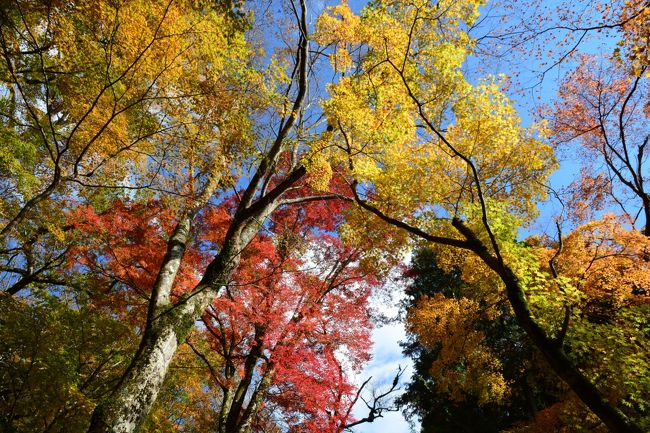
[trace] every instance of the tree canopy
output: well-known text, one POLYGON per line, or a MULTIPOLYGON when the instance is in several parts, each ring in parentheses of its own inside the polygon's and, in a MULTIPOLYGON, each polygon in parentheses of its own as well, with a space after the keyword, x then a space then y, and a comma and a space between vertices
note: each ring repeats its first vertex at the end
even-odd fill
POLYGON ((207 432, 230 433, 353 431, 360 424, 380 425, 385 412, 400 410, 423 432, 646 431, 650 426, 650 198, 648 182, 649 52, 650 7, 644 1, 598 2, 585 6, 560 2, 544 9, 523 0, 376 0, 363 4, 280 1, 98 1, 14 0, 0 4, 0 367, 0 428, 12 432, 207 432), (402 348, 415 364, 409 380, 398 370, 392 382, 377 384, 360 375, 372 352, 371 334, 379 316, 369 300, 385 289, 404 294, 400 318, 408 334, 402 348), (521 106, 525 78, 558 89, 538 106, 521 106), (553 175, 571 166, 578 176, 563 187, 553 175), (531 58, 529 69, 514 59, 518 54, 531 58))

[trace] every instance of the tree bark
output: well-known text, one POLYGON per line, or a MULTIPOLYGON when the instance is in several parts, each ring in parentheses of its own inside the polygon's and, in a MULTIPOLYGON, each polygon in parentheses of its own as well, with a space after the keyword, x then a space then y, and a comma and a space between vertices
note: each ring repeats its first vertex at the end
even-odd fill
MULTIPOLYGON (((211 266, 212 270, 209 274, 209 280, 204 279, 191 293, 185 296, 176 304, 153 308, 151 314, 152 319, 145 332, 139 349, 117 388, 108 401, 97 406, 93 414, 88 433, 127 433, 136 431, 148 413, 156 399, 177 348, 186 338, 196 321, 218 293, 219 289, 227 283, 231 274, 238 265, 241 246, 246 244, 255 233, 251 230, 246 231, 238 230, 230 236, 211 266), (242 237, 242 232, 246 234, 247 238, 242 237)), ((171 284, 174 280, 168 276, 158 280, 164 280, 171 284)), ((161 274, 165 270, 169 271, 168 263, 163 263, 161 274)))
POLYGON ((195 322, 227 283, 240 262, 240 253, 258 232, 265 219, 280 205, 280 196, 306 173, 304 167, 298 167, 271 191, 247 207, 237 210, 219 254, 208 266, 202 280, 193 290, 174 305, 168 305, 168 298, 161 293, 169 292, 173 283, 173 267, 180 265, 179 255, 184 249, 179 249, 180 238, 172 236, 168 243, 168 252, 164 259, 177 260, 175 265, 164 262, 153 290, 151 303, 157 304, 148 311, 150 318, 139 349, 121 381, 108 402, 98 405, 93 413, 88 433, 129 433, 137 430, 154 403, 161 388, 173 356, 178 346, 184 342, 195 322), (158 288, 158 282, 165 283, 158 288))
POLYGON ((256 413, 257 414, 266 394, 272 383, 273 373, 273 366, 269 364, 257 388, 252 395, 247 407, 242 415, 238 428, 229 433, 250 433, 252 429, 256 413))
POLYGON ((247 392, 252 382, 256 367, 259 359, 262 354, 262 339, 265 333, 261 327, 256 325, 255 341, 256 345, 252 347, 244 363, 244 376, 240 381, 233 397, 226 422, 225 431, 228 433, 233 433, 237 431, 241 419, 247 392))
POLYGON ((643 209, 645 220, 645 226, 643 232, 644 236, 650 237, 650 194, 646 194, 643 201, 643 209))

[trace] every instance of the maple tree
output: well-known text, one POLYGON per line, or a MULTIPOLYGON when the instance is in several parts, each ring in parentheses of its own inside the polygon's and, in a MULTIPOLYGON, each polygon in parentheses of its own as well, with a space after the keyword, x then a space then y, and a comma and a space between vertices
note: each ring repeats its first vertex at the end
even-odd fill
MULTIPOLYGON (((360 391, 351 383, 348 370, 355 371, 368 359, 370 324, 366 303, 371 290, 379 281, 359 266, 361 253, 343 245, 339 239, 322 231, 333 231, 342 221, 331 203, 311 202, 300 208, 287 208, 275 213, 271 225, 264 234, 254 238, 241 256, 240 265, 226 286, 226 293, 212 302, 202 318, 203 326, 185 341, 210 374, 198 383, 213 390, 219 409, 211 419, 217 432, 255 431, 269 418, 294 431, 341 431, 350 423, 356 422, 351 411, 360 391), (197 333, 203 334, 200 346, 193 343, 197 333), (345 353, 345 364, 340 360, 340 353, 345 353)), ((95 285, 101 292, 93 297, 96 306, 124 315, 123 320, 139 320, 135 324, 141 326, 146 313, 147 292, 154 284, 154 272, 160 265, 164 242, 161 233, 168 231, 173 222, 158 203, 140 204, 115 203, 109 212, 97 215, 89 209, 77 212, 75 225, 93 242, 78 248, 72 268, 96 275, 95 285)), ((235 203, 230 197, 219 207, 209 207, 200 216, 196 226, 199 237, 185 255, 170 297, 179 299, 199 282, 194 270, 209 262, 209 253, 223 241, 229 218, 228 208, 235 203)))
POLYGON ((647 151, 647 69, 649 61, 647 31, 650 13, 646 2, 634 0, 583 3, 563 2, 542 5, 524 0, 497 2, 495 14, 487 19, 498 19, 505 24, 479 30, 481 48, 499 59, 513 64, 513 78, 543 101, 537 116, 549 121, 550 139, 566 160, 575 158, 582 167, 580 178, 572 185, 571 194, 566 200, 568 215, 577 225, 599 217, 598 213, 614 207, 626 214, 630 224, 642 227, 647 218, 647 168, 645 162, 647 151), (552 71, 558 73, 559 81, 551 85, 543 80, 552 71), (512 53, 518 56, 524 53, 533 61, 524 67, 512 53), (546 93, 558 91, 557 99, 549 103, 546 93), (532 85, 529 70, 536 80, 532 85))
MULTIPOLYGON (((59 118, 73 121, 61 129, 61 135, 42 134, 38 146, 51 161, 52 175, 49 185, 26 200, 17 202, 18 211, 10 215, 2 233, 9 233, 18 225, 26 225, 25 217, 35 206, 49 197, 64 180, 76 183, 81 175, 94 176, 122 153, 134 150, 136 158, 152 168, 161 187, 146 181, 147 190, 169 190, 188 197, 175 205, 180 209, 150 297, 142 342, 130 366, 110 398, 96 408, 90 430, 131 430, 139 424, 155 399, 175 349, 237 266, 240 251, 253 237, 262 222, 278 205, 282 193, 305 174, 305 169, 294 161, 285 179, 269 189, 269 183, 279 157, 285 150, 285 140, 295 124, 306 93, 307 45, 304 27, 298 49, 298 89, 291 113, 284 113, 278 121, 282 126, 270 149, 260 158, 259 169, 253 174, 219 253, 207 270, 200 285, 176 305, 171 305, 171 291, 195 214, 215 192, 227 167, 237 169, 228 156, 229 148, 241 154, 250 142, 246 135, 249 114, 256 104, 241 96, 247 94, 239 84, 249 85, 257 79, 246 75, 245 67, 250 58, 242 32, 233 28, 223 14, 204 5, 171 2, 155 5, 133 2, 124 7, 107 4, 104 10, 81 6, 68 10, 57 5, 3 11, 4 19, 15 23, 15 32, 2 34, 8 81, 21 93, 22 108, 37 124, 36 130, 50 131, 59 118), (66 67, 72 82, 59 89, 61 101, 72 108, 60 113, 49 111, 51 88, 42 46, 58 54, 65 61, 75 61, 88 69, 89 73, 77 73, 74 64, 66 67), (41 64, 39 81, 18 76, 16 64, 21 55, 34 56, 41 64), (23 88, 23 82, 33 82, 36 100, 44 101, 46 128, 40 126, 40 117, 23 88), (35 49, 24 53, 12 41, 33 33, 47 41, 27 40, 35 49), (157 160, 155 150, 145 138, 161 130, 172 134, 155 134, 161 158, 157 160), (111 137, 111 125, 120 135, 134 130, 135 136, 111 137), (124 113, 133 108, 135 125, 130 126, 124 113), (61 25, 63 30, 48 27, 50 22, 61 25), (89 88, 90 95, 75 93, 89 88), (102 137, 107 145, 118 148, 102 148, 102 137), (89 107, 74 101, 89 101, 89 107), (169 70, 171 82, 164 82, 169 70), (175 124, 176 117, 186 121, 175 124), (203 46, 207 51, 193 51, 203 46), (222 91, 211 91, 214 85, 222 91), (243 90, 231 93, 233 87, 243 90), (187 147, 175 146, 180 141, 187 147)), ((124 168, 135 167, 134 176, 146 174, 130 161, 124 168)), ((120 175, 119 167, 109 167, 108 173, 120 175)), ((95 186, 80 182, 86 189, 95 186)), ((303 3, 303 15, 298 24, 305 22, 303 3)), ((18 117, 9 112, 10 120, 18 117)), ((258 83, 265 79, 258 74, 258 83)))
MULTIPOLYGON (((537 350, 515 324, 504 298, 476 279, 464 281, 458 268, 445 272, 436 266, 436 252, 425 251, 417 254, 413 262, 414 279, 409 291, 407 323, 411 336, 405 348, 406 353, 415 358, 416 372, 406 394, 401 399, 409 414, 422 418, 422 431, 442 431, 446 428, 476 431, 540 432, 567 429, 571 431, 608 431, 567 387, 553 382, 537 350), (490 419, 475 425, 460 420, 479 419, 490 419)), ((619 401, 623 411, 643 429, 647 428, 648 409, 642 396, 649 391, 645 370, 647 355, 645 332, 648 301, 647 292, 647 239, 642 233, 628 230, 616 217, 610 216, 604 220, 591 222, 566 235, 558 247, 558 242, 545 244, 531 238, 525 247, 535 253, 527 267, 534 269, 539 262, 538 278, 551 279, 551 259, 556 272, 567 285, 562 289, 555 287, 555 296, 549 296, 549 287, 540 282, 528 286, 527 295, 536 320, 562 337, 566 353, 599 387, 609 401, 619 401), (570 298, 569 321, 563 322, 559 313, 566 304, 570 298)))
POLYGON ((552 81, 551 72, 558 73, 560 78, 576 67, 577 61, 586 53, 598 56, 617 47, 614 52, 624 51, 627 60, 639 67, 648 63, 647 33, 648 13, 647 2, 640 0, 612 0, 605 2, 569 2, 565 1, 551 2, 540 2, 525 0, 501 0, 490 4, 483 11, 482 20, 471 29, 477 40, 477 50, 480 55, 480 62, 489 68, 505 62, 509 65, 508 72, 512 80, 518 84, 516 91, 522 93, 529 92, 546 101, 545 93, 557 90, 556 86, 544 86, 545 81, 552 81))
MULTIPOLYGON (((544 129, 527 130, 520 127, 518 117, 501 91, 497 79, 488 79, 474 86, 464 81, 460 67, 471 46, 465 29, 471 27, 477 15, 479 3, 451 3, 438 12, 439 5, 398 3, 381 6, 357 19, 351 19, 345 5, 331 9, 321 23, 322 42, 337 44, 335 49, 359 53, 355 63, 337 52, 332 58, 334 67, 353 68, 354 73, 330 88, 332 99, 325 108, 331 123, 338 125, 340 145, 349 162, 353 193, 358 204, 384 221, 434 244, 460 249, 461 253, 447 252, 462 262, 464 279, 471 281, 490 271, 497 273, 518 322, 555 371, 590 409, 613 431, 641 431, 622 411, 608 401, 563 349, 566 325, 554 330, 536 318, 526 293, 540 283, 526 259, 527 253, 515 241, 515 227, 534 216, 534 202, 544 196, 544 179, 553 167, 552 151, 542 140, 544 129)), ((565 323, 569 322, 569 308, 565 308, 565 323)), ((483 356, 483 368, 490 361, 483 356)), ((363 236, 367 233, 357 232, 352 236, 363 236)))
POLYGON ((259 422, 261 408, 278 423, 290 431, 319 431, 338 432, 355 419, 350 416, 357 389, 350 382, 348 369, 357 370, 369 356, 369 333, 371 329, 366 303, 374 281, 357 267, 358 253, 340 244, 336 238, 321 235, 317 238, 305 239, 300 225, 292 218, 279 223, 284 227, 291 227, 291 232, 280 233, 282 242, 277 250, 270 239, 261 239, 250 246, 242 260, 242 266, 227 289, 228 295, 215 301, 203 318, 213 350, 220 354, 226 365, 222 373, 217 373, 214 380, 222 391, 222 402, 216 431, 251 431, 251 427, 259 422), (341 351, 345 353, 346 367, 339 358, 341 351))
MULTIPOLYGON (((621 401, 625 412, 645 430, 648 426, 648 408, 644 401, 639 401, 640 396, 648 393, 649 385, 644 379, 648 353, 644 336, 649 298, 645 289, 648 285, 647 237, 637 231, 625 227, 624 221, 610 214, 601 220, 592 221, 579 227, 567 235, 562 244, 542 253, 542 257, 546 258, 552 253, 555 257, 556 273, 573 281, 574 288, 570 326, 566 326, 566 338, 567 350, 580 366, 605 393, 610 401, 621 401)), ((549 306, 547 302, 539 302, 541 318, 547 313, 542 312, 549 306)))
POLYGON ((14 294, 30 286, 61 282, 50 275, 61 263, 70 241, 62 209, 81 200, 99 203, 125 191, 160 190, 176 194, 192 195, 210 171, 223 169, 229 151, 241 152, 250 141, 245 138, 245 110, 238 106, 245 98, 228 96, 230 86, 237 86, 245 74, 248 54, 242 34, 229 30, 224 15, 187 2, 133 2, 121 4, 89 2, 70 5, 64 2, 8 2, 2 6, 2 61, 0 71, 3 92, 1 105, 2 151, 2 201, 1 206, 3 255, 11 266, 3 266, 3 272, 8 273, 6 292, 14 294), (205 143, 218 139, 222 147, 205 153, 205 143), (239 119, 237 128, 224 119, 239 119), (217 46, 228 47, 229 53, 217 50, 217 46))
POLYGON ((597 216, 595 212, 606 208, 609 202, 625 214, 630 224, 638 225, 639 221, 645 225, 644 234, 650 235, 647 222, 650 218, 650 196, 647 191, 648 170, 646 162, 650 137, 648 133, 648 82, 647 63, 637 68, 620 56, 598 60, 584 56, 576 69, 567 76, 559 93, 559 100, 553 114, 553 128, 558 145, 567 146, 578 142, 588 164, 582 170, 582 178, 576 186, 570 208, 576 212, 575 216, 578 221, 587 221, 597 216))

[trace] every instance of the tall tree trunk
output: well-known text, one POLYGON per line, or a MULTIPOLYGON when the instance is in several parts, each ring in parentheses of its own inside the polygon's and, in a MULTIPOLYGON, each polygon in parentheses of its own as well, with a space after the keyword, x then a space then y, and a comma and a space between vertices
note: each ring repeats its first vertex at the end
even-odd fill
POLYGON ((643 235, 650 237, 650 194, 645 194, 645 196, 643 200, 643 211, 645 219, 645 227, 643 231, 643 235))
MULTIPOLYGON (((136 431, 150 410, 161 388, 173 356, 178 346, 183 343, 195 323, 226 284, 239 264, 241 252, 258 232, 261 225, 272 212, 279 206, 282 193, 305 175, 305 169, 301 166, 292 172, 270 192, 247 207, 238 211, 234 217, 219 254, 208 266, 201 282, 188 294, 184 296, 174 305, 170 305, 168 295, 174 280, 171 267, 164 261, 158 279, 152 293, 152 300, 157 306, 150 307, 148 323, 139 349, 121 381, 109 400, 97 406, 93 414, 88 433, 130 433, 136 431), (156 287, 159 281, 165 283, 160 287, 156 287)), ((181 250, 175 249, 183 241, 173 235, 168 242, 168 252, 164 259, 177 258, 181 250)), ((188 236, 190 231, 181 231, 188 236)), ((174 266, 180 266, 180 260, 174 266)))
POLYGON ((230 433, 237 431, 239 423, 241 419, 247 393, 252 382, 258 361, 262 354, 263 338, 265 331, 261 326, 256 325, 254 340, 255 344, 251 349, 244 363, 244 376, 240 381, 238 386, 235 392, 226 422, 225 432, 230 433))
MULTIPOLYGON (((174 305, 168 305, 171 286, 154 287, 148 317, 147 326, 139 349, 121 381, 109 400, 97 406, 94 411, 88 433, 130 433, 137 430, 149 412, 160 390, 174 354, 178 346, 183 343, 195 323, 226 284, 239 264, 241 252, 257 233, 268 216, 280 205, 283 194, 300 180, 306 173, 305 167, 298 165, 293 167, 285 177, 270 190, 266 190, 266 183, 274 173, 276 165, 285 146, 285 142, 295 125, 307 94, 308 48, 307 14, 306 0, 300 0, 300 15, 296 16, 299 33, 297 52, 297 90, 292 109, 280 124, 280 129, 272 145, 260 162, 243 195, 218 254, 208 266, 200 283, 188 294, 184 296, 174 305)), ((173 283, 174 278, 163 278, 164 263, 157 281, 173 283)), ((173 247, 169 239, 166 260, 173 247)), ((205 201, 213 194, 204 192, 205 201)))
POLYGON ((242 415, 238 428, 227 433, 250 433, 252 429, 254 420, 260 408, 266 394, 272 383, 273 373, 273 366, 269 364, 258 386, 251 397, 251 398, 247 407, 242 415))
POLYGON ((184 306, 173 314, 169 314, 166 319, 161 321, 152 327, 147 340, 131 364, 128 373, 123 379, 116 391, 108 401, 96 407, 91 422, 88 432, 97 433, 113 432, 125 433, 135 431, 155 401, 169 367, 172 358, 178 346, 188 333, 193 323, 193 315, 189 314, 192 309, 188 306, 184 306))
POLYGON ((228 416, 232 405, 234 393, 234 385, 231 389, 231 382, 236 372, 231 360, 226 360, 227 364, 225 370, 225 375, 226 383, 223 388, 222 400, 217 419, 217 433, 226 433, 226 428, 228 416))
MULTIPOLYGON (((226 284, 239 262, 239 254, 242 245, 246 244, 255 233, 250 230, 246 231, 238 230, 230 236, 206 274, 208 281, 203 281, 191 292, 174 305, 161 306, 150 309, 151 321, 146 329, 139 349, 116 390, 106 402, 97 406, 92 417, 89 433, 129 433, 137 430, 154 403, 160 390, 172 359, 178 346, 184 342, 195 323, 217 294, 220 288, 226 284), (246 234, 248 238, 243 238, 242 233, 246 234)), ((173 278, 167 278, 168 283, 173 284, 173 278)), ((161 269, 166 269, 166 262, 161 269)))

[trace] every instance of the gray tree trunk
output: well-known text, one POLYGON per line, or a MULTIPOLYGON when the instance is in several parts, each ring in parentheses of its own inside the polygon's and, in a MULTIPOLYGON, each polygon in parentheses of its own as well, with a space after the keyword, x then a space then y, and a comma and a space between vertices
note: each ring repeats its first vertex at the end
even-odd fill
MULTIPOLYGON (((149 412, 158 395, 177 347, 183 343, 195 323, 226 284, 239 264, 241 252, 257 233, 268 216, 279 206, 282 195, 306 174, 305 167, 296 164, 276 186, 267 192, 268 182, 274 174, 277 162, 285 147, 285 141, 294 127, 301 111, 307 90, 308 51, 306 1, 300 0, 300 16, 296 18, 299 32, 297 51, 297 93, 291 110, 281 123, 281 127, 272 145, 260 162, 243 195, 218 254, 208 266, 201 281, 193 290, 174 305, 169 305, 169 295, 189 237, 192 215, 192 211, 181 218, 179 224, 168 242, 167 253, 152 292, 145 331, 140 346, 124 376, 109 400, 97 406, 93 414, 88 433, 130 433, 137 430, 149 412)), ((207 201, 212 194, 207 190, 202 198, 207 201)))

